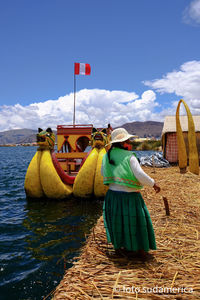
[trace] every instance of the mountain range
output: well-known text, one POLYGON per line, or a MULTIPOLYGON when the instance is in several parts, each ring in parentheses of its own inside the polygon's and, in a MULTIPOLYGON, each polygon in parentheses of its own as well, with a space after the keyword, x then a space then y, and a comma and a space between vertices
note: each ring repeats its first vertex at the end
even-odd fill
POLYGON ((126 129, 130 134, 132 134, 136 135, 141 138, 150 137, 160 138, 161 136, 164 123, 162 122, 151 121, 141 122, 137 121, 135 122, 127 123, 121 126, 122 127, 126 129))
MULTIPOLYGON (((145 121, 147 122, 137 122, 127 123, 120 126, 124 128, 131 134, 137 135, 141 138, 146 137, 151 137, 160 138, 161 136, 163 126, 163 122, 149 121, 145 121)), ((36 136, 37 130, 27 129, 13 129, 15 130, 3 131, 5 132, 0 132, 0 145, 15 144, 20 144, 31 143, 36 142, 36 136)))
POLYGON ((5 132, 0 132, 0 145, 12 144, 16 144, 31 143, 36 142, 36 136, 37 130, 25 129, 13 129, 15 130, 3 131, 5 132))

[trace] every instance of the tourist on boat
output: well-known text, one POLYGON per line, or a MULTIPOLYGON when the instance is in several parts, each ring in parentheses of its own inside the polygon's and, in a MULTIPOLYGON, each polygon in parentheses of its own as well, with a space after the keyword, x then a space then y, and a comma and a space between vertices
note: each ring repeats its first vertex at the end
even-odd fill
POLYGON ((143 171, 134 153, 127 150, 127 145, 134 136, 129 134, 124 128, 119 128, 112 131, 110 144, 111 146, 107 153, 103 158, 102 169, 103 180, 105 185, 109 185, 109 188, 105 197, 103 210, 104 224, 107 236, 107 240, 113 244, 115 250, 122 253, 122 251, 129 253, 133 251, 143 257, 150 249, 156 250, 156 244, 153 226, 148 210, 140 192, 144 185, 153 187, 157 194, 161 190, 157 183, 143 171))

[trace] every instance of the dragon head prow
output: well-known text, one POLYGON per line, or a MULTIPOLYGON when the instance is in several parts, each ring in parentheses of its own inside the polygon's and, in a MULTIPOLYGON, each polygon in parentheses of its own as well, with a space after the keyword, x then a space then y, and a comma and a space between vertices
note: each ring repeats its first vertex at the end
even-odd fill
POLYGON ((97 148, 99 149, 105 147, 105 146, 107 143, 107 130, 108 129, 104 128, 101 130, 99 130, 95 128, 92 129, 91 139, 91 143, 90 143, 92 147, 93 148, 97 148))
POLYGON ((46 130, 46 131, 40 128, 38 128, 38 134, 36 135, 37 141, 37 145, 39 146, 38 150, 48 150, 46 149, 52 150, 54 149, 55 141, 55 136, 51 128, 49 126, 46 130))

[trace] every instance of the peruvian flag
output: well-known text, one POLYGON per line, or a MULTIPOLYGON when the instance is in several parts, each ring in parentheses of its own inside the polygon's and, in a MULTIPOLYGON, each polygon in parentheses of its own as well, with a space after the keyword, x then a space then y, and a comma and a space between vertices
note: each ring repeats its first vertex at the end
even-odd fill
POLYGON ((90 75, 91 72, 91 68, 89 64, 83 63, 74 63, 74 74, 77 75, 90 75))

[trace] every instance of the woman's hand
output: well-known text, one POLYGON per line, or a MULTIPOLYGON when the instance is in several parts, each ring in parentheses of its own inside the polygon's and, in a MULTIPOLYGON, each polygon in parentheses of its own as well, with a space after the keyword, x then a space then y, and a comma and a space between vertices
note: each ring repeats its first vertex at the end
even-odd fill
POLYGON ((159 193, 161 189, 160 188, 155 182, 153 187, 157 194, 158 193, 159 193))

